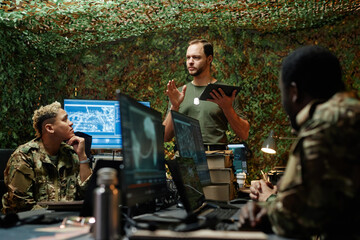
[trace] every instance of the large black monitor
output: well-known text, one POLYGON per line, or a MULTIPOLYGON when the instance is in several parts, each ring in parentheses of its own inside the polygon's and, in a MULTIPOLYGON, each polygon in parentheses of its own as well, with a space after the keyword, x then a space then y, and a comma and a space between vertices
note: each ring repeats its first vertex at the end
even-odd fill
POLYGON ((206 154, 201 132, 199 121, 186 115, 180 113, 175 111, 171 111, 171 114, 174 127, 175 136, 177 147, 181 157, 188 158, 192 158, 195 162, 200 180, 202 185, 205 186, 211 184, 210 174, 209 172, 206 154))
POLYGON ((160 197, 166 195, 167 191, 165 163, 164 156, 164 128, 162 124, 162 117, 161 113, 151 108, 145 106, 139 103, 135 100, 125 95, 118 93, 117 98, 120 104, 121 125, 123 144, 123 158, 122 185, 123 205, 131 207, 151 202, 160 197))
MULTIPOLYGON (((107 167, 108 168, 112 168, 116 170, 117 170, 117 178, 121 180, 121 171, 122 161, 112 160, 114 161, 106 160, 101 160, 101 159, 96 161, 92 176, 90 178, 88 183, 88 187, 85 193, 84 200, 81 210, 79 215, 85 217, 90 216, 94 216, 94 191, 97 186, 97 180, 98 176, 97 173, 99 169, 107 167)), ((119 184, 115 187, 120 188, 120 180, 119 184)))
MULTIPOLYGON (((95 100, 73 99, 64 99, 64 109, 68 114, 69 119, 73 124, 74 132, 82 132, 92 136, 92 140, 91 149, 109 149, 116 150, 122 148, 122 140, 120 123, 119 102, 115 100, 95 100)), ((144 105, 150 107, 150 102, 140 102, 144 105)))

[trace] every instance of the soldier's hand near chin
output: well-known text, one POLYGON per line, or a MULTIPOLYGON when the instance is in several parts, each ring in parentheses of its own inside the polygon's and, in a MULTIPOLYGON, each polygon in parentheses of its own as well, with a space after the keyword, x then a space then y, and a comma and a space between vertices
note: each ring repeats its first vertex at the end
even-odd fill
POLYGON ((74 149, 77 154, 78 154, 79 160, 83 160, 87 158, 86 156, 85 149, 85 139, 81 137, 75 136, 74 134, 74 136, 70 138, 67 142, 67 144, 71 145, 74 149))

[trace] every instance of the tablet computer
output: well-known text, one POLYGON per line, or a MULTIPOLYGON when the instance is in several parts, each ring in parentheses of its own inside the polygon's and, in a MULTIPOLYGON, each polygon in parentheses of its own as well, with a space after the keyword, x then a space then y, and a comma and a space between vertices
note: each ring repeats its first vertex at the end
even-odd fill
POLYGON ((219 88, 221 88, 227 96, 231 96, 232 92, 235 90, 237 90, 236 94, 238 94, 240 90, 240 87, 238 86, 233 86, 224 84, 216 83, 211 83, 207 85, 207 86, 204 90, 199 98, 201 100, 213 99, 211 95, 210 94, 214 89, 218 91, 219 88))

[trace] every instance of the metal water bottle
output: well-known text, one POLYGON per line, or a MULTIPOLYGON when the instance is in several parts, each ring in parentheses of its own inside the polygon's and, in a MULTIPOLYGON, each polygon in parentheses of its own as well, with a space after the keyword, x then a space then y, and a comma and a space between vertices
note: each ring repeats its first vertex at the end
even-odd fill
POLYGON ((108 240, 119 239, 120 234, 120 219, 119 212, 120 197, 120 193, 116 186, 118 182, 117 175, 117 171, 112 168, 101 168, 97 173, 97 183, 98 187, 94 191, 94 200, 95 206, 94 210, 95 224, 94 235, 96 240, 108 240))

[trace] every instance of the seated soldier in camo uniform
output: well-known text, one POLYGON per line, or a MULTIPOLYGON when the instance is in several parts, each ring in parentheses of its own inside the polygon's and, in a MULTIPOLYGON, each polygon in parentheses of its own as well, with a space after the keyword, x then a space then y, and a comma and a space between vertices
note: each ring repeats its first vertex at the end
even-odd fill
POLYGON ((92 173, 85 151, 85 140, 75 135, 72 127, 73 123, 68 119, 68 115, 61 107, 61 103, 55 102, 35 111, 33 117, 33 126, 36 132, 36 138, 27 143, 18 147, 11 156, 4 172, 4 179, 9 191, 5 193, 2 200, 3 206, 2 213, 18 212, 42 208, 37 202, 48 201, 70 201, 82 199, 89 179, 92 173))
POLYGON ((298 133, 298 137, 291 149, 285 173, 277 187, 271 187, 265 182, 261 180, 259 185, 251 190, 251 198, 259 202, 252 201, 242 208, 239 222, 242 228, 259 226, 262 230, 269 226, 277 234, 298 239, 360 239, 360 232, 357 227, 360 220, 360 137, 360 102, 354 93, 347 92, 342 81, 342 73, 339 61, 334 55, 327 50, 318 46, 308 46, 296 50, 285 59, 282 66, 279 83, 282 96, 282 104, 289 117, 292 126, 298 133))

